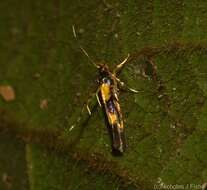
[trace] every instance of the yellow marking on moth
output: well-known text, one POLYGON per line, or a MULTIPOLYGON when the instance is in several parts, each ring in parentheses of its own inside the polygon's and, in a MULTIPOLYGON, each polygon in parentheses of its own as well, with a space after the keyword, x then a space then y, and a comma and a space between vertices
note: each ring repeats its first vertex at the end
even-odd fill
POLYGON ((101 87, 100 91, 101 89, 101 91, 103 102, 105 102, 109 100, 111 96, 110 89, 110 85, 108 84, 102 84, 101 87))
POLYGON ((110 123, 112 125, 116 123, 117 123, 117 115, 113 113, 108 113, 109 124, 110 123))

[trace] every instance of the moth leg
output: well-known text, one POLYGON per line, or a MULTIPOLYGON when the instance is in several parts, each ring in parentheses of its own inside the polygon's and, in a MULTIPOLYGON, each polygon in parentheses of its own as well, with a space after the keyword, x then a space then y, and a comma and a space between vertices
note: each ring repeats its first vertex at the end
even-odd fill
MULTIPOLYGON (((92 112, 91 111, 89 105, 94 96, 96 96, 97 101, 100 107, 101 107, 101 103, 98 95, 100 88, 98 88, 95 93, 92 93, 91 97, 87 100, 86 107, 89 114, 90 116, 92 112)), ((84 108, 83 106, 82 113, 84 109, 84 108)))
POLYGON ((86 107, 89 114, 90 115, 91 115, 91 111, 88 104, 87 103, 86 107))
POLYGON ((122 87, 121 90, 128 91, 128 92, 137 93, 141 92, 139 89, 139 91, 133 88, 129 87, 124 83, 122 81, 122 85, 121 83, 122 87))
POLYGON ((96 95, 97 101, 100 107, 102 106, 98 95, 100 89, 99 88, 96 92, 96 95))
MULTIPOLYGON (((97 95, 99 91, 99 87, 96 92, 91 94, 90 96, 86 102, 83 106, 83 108, 82 108, 80 116, 78 118, 75 123, 70 126, 69 131, 72 131, 78 124, 79 123, 81 122, 83 115, 84 109, 86 108, 90 118, 92 114, 92 112, 89 106, 90 103, 94 97, 95 95, 97 99, 98 96, 97 95)), ((98 98, 97 100, 99 100, 98 98)))
POLYGON ((82 109, 82 114, 86 105, 86 108, 88 112, 89 115, 93 114, 92 113, 89 105, 95 95, 95 93, 92 93, 90 96, 92 97, 89 97, 87 101, 84 105, 82 109))
POLYGON ((115 74, 122 69, 125 64, 126 64, 128 60, 130 55, 128 54, 126 58, 119 64, 117 65, 113 71, 113 74, 115 74))
POLYGON ((128 86, 118 78, 116 76, 115 78, 121 88, 121 90, 125 90, 133 93, 139 93, 140 91, 141 90, 137 90, 132 88, 128 86))

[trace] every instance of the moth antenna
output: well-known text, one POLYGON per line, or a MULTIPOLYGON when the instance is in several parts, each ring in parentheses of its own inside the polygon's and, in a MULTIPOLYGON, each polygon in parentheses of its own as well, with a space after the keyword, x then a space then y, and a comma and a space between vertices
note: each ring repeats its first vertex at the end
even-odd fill
POLYGON ((99 67, 88 54, 86 51, 81 45, 77 37, 76 32, 74 25, 72 25, 73 34, 75 39, 77 40, 79 47, 83 53, 89 60, 96 68, 100 68, 99 67))

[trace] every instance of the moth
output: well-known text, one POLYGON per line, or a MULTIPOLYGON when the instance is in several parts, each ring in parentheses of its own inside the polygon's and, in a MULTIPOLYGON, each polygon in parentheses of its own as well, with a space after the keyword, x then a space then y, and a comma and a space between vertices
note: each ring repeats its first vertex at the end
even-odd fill
MULTIPOLYGON (((112 152, 117 155, 122 155, 124 152, 126 148, 126 144, 123 118, 120 106, 119 99, 119 94, 120 88, 126 87, 129 91, 136 93, 138 93, 138 91, 134 89, 128 87, 118 78, 117 77, 118 74, 127 62, 130 56, 129 55, 120 63, 112 70, 109 68, 107 64, 98 64, 93 61, 83 47, 79 45, 82 51, 88 58, 94 67, 95 66, 98 70, 99 74, 98 81, 98 87, 96 92, 95 95, 97 99, 99 105, 102 109, 104 113, 106 121, 106 122, 111 140, 112 152)), ((91 112, 88 103, 86 105, 89 115, 91 115, 91 112)), ((77 38, 74 26, 73 27, 73 33, 75 38, 78 39, 77 38)))

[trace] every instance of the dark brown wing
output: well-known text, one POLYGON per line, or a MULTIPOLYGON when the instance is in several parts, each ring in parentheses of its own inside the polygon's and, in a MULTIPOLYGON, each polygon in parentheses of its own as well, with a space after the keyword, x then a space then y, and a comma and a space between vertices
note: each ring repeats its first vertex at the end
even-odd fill
POLYGON ((122 154, 124 151, 126 147, 125 139, 124 128, 121 110, 120 107, 118 100, 117 94, 115 94, 113 93, 109 100, 105 102, 104 106, 105 116, 106 114, 107 123, 108 127, 112 142, 112 148, 114 153, 118 154, 122 154))

